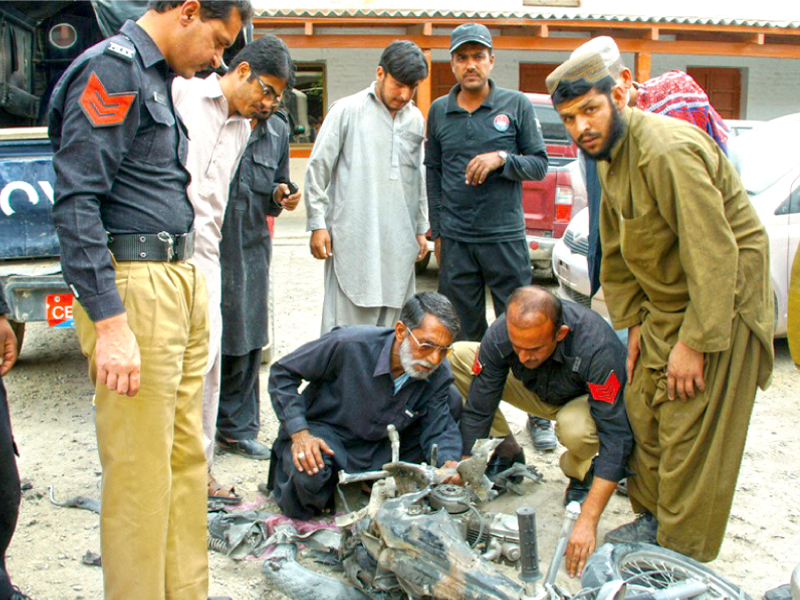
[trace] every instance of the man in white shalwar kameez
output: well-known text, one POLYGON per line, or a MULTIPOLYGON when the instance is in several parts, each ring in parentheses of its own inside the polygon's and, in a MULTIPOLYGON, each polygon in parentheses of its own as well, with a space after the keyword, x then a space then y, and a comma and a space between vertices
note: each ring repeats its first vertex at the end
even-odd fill
POLYGON ((305 198, 307 213, 307 229, 312 232, 310 244, 312 254, 325 262, 325 292, 321 330, 323 334, 336 326, 361 324, 394 327, 403 305, 415 292, 414 263, 424 258, 428 252, 425 234, 428 228, 423 159, 424 117, 411 100, 420 81, 428 75, 427 63, 420 49, 411 42, 398 40, 384 50, 376 71, 376 81, 368 88, 334 103, 326 117, 316 139, 305 178, 305 198))
MULTIPOLYGON (((203 272, 208 285, 209 329, 209 358, 205 376, 203 396, 203 421, 204 447, 209 469, 208 482, 208 497, 225 502, 236 502, 240 500, 233 489, 220 486, 211 474, 221 378, 221 342, 222 338, 220 244, 222 223, 229 196, 230 184, 251 133, 250 119, 260 114, 271 114, 277 107, 293 69, 285 44, 273 36, 264 36, 241 50, 232 61, 229 71, 224 76, 213 74, 206 78, 175 79, 172 88, 174 102, 188 130, 190 139, 186 167, 192 177, 187 192, 194 209, 195 251, 193 259, 203 272), (281 76, 274 75, 276 62, 282 65, 281 76)), ((265 448, 263 452, 266 458, 269 450, 265 448)))

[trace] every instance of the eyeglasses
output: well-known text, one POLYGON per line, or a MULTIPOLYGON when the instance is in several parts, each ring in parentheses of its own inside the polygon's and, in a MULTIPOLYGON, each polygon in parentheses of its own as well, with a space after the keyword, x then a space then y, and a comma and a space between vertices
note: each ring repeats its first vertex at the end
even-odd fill
POLYGON ((258 74, 253 71, 253 75, 258 82, 262 89, 263 99, 270 99, 275 100, 280 96, 275 89, 270 85, 263 82, 260 78, 258 74))
POLYGON ((406 326, 407 330, 420 350, 425 354, 430 354, 437 350, 441 357, 447 358, 453 352, 453 345, 445 346, 439 346, 425 342, 424 344, 420 342, 413 333, 411 329, 406 326))

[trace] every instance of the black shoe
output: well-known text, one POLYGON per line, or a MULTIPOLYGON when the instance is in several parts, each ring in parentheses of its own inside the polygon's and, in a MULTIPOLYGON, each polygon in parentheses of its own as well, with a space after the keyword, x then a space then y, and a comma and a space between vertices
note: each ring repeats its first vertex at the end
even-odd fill
MULTIPOLYGON (((502 457, 495 452, 488 464, 485 473, 489 479, 493 479, 498 475, 512 466, 517 463, 525 464, 524 450, 520 450, 519 452, 511 457, 502 457)), ((523 477, 519 476, 515 476, 510 480, 514 483, 521 483, 523 477)))
POLYGON ((271 451, 269 447, 254 439, 236 440, 228 440, 217 433, 216 441, 221 451, 237 454, 249 459, 260 460, 268 460, 271 455, 271 451))
POLYGON ((658 524, 656 519, 650 512, 645 512, 638 515, 635 520, 616 528, 605 535, 604 543, 626 543, 639 542, 653 544, 657 545, 657 538, 658 524))
POLYGON ((579 480, 575 478, 569 477, 570 482, 566 490, 565 495, 564 506, 568 505, 570 502, 575 501, 581 504, 584 502, 587 497, 593 481, 594 471, 592 466, 587 473, 583 480, 579 480))
POLYGON ((551 451, 557 449, 557 441, 552 422, 547 419, 529 415, 528 426, 531 436, 534 448, 540 451, 551 451))
POLYGON ((12 594, 8 600, 33 600, 29 596, 21 592, 18 587, 12 585, 12 594))

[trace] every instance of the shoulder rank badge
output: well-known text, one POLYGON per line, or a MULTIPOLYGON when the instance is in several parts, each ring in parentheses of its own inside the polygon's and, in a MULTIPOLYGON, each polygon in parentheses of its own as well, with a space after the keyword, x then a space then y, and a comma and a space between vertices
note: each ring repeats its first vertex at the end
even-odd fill
POLYGON ((588 386, 593 399, 613 404, 620 389, 620 383, 613 369, 608 376, 604 384, 595 384, 589 383, 588 386))
POLYGON ((135 49, 127 47, 115 42, 109 42, 105 50, 105 53, 115 55, 124 59, 128 61, 132 61, 135 55, 135 49))
POLYGON ((119 93, 109 94, 105 89, 96 74, 92 72, 79 101, 81 107, 84 113, 95 128, 115 126, 124 122, 131 106, 137 95, 137 92, 127 93, 119 93))

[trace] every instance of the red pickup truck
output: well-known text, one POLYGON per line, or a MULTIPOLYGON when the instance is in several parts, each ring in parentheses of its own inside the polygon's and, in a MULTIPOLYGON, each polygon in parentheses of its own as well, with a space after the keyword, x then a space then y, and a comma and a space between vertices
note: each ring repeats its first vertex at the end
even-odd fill
MULTIPOLYGON (((556 241, 562 237, 569 222, 575 214, 587 205, 587 195, 585 183, 577 158, 578 150, 553 107, 549 96, 545 94, 527 93, 536 113, 538 123, 545 143, 549 161, 548 173, 542 181, 523 181, 523 204, 526 232, 535 277, 553 278, 552 253, 556 241)), ((421 273, 427 268, 434 245, 429 237, 430 254, 416 265, 417 274, 421 273)))

